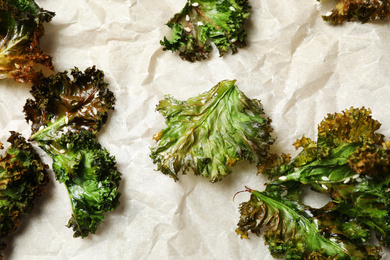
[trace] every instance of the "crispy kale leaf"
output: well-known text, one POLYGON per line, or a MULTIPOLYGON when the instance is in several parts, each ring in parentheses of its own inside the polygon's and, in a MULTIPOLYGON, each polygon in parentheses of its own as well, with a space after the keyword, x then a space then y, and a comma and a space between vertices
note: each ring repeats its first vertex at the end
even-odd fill
POLYGON ((68 223, 68 227, 73 229, 75 237, 85 237, 90 233, 95 233, 99 224, 104 220, 104 213, 112 211, 119 206, 119 194, 118 190, 121 174, 117 171, 115 158, 111 156, 107 150, 101 147, 91 132, 84 130, 78 133, 68 132, 55 141, 45 145, 44 149, 53 159, 53 170, 55 171, 57 180, 64 183, 69 193, 72 207, 72 216, 68 223))
POLYGON ((32 133, 31 140, 37 141, 39 146, 47 152, 53 159, 53 167, 57 180, 65 184, 69 194, 73 213, 67 227, 73 228, 75 237, 84 237, 91 233, 95 233, 99 224, 103 221, 105 212, 113 211, 119 204, 120 194, 118 190, 121 174, 117 171, 115 158, 95 140, 95 135, 106 121, 108 110, 113 109, 114 103, 114 94, 107 89, 107 85, 104 81, 104 73, 94 68, 87 68, 83 74, 76 68, 71 72, 73 79, 69 79, 66 72, 53 75, 48 78, 43 78, 41 85, 34 85, 31 92, 35 100, 29 99, 24 108, 27 121, 31 121, 32 133))
POLYGON ((338 0, 336 6, 327 14, 323 16, 324 20, 333 24, 339 24, 345 21, 359 21, 363 23, 370 21, 377 20, 382 20, 388 16, 390 12, 390 1, 388 0, 338 0))
MULTIPOLYGON (((344 251, 350 258, 324 251, 322 257, 338 255, 338 259, 379 259, 378 249, 361 244, 368 240, 370 231, 374 231, 380 243, 386 246, 390 245, 390 178, 389 174, 390 143, 384 141, 384 136, 376 131, 380 128, 380 123, 371 117, 371 111, 364 108, 358 109, 352 108, 341 113, 330 114, 319 124, 317 142, 305 137, 295 142, 294 147, 303 149, 293 160, 287 155, 278 156, 274 155, 270 156, 266 164, 259 168, 260 172, 267 174, 273 181, 267 185, 265 195, 270 196, 284 192, 289 194, 302 185, 308 185, 315 191, 328 194, 332 202, 320 209, 310 209, 311 215, 315 217, 317 224, 325 225, 326 229, 320 228, 320 234, 334 238, 336 235, 325 233, 335 230, 336 234, 342 234, 337 230, 344 229, 336 223, 340 219, 348 223, 353 220, 356 225, 355 230, 366 230, 367 236, 354 235, 340 238, 342 242, 349 241, 363 250, 363 256, 359 256, 354 249, 343 245, 344 251), (327 225, 321 222, 324 216, 330 217, 326 221, 327 225)), ((242 210, 242 222, 237 232, 245 237, 248 230, 257 230, 252 227, 245 227, 244 221, 255 221, 247 218, 249 210, 242 210)), ((299 203, 302 195, 294 197, 294 203, 299 204, 305 208, 310 208, 299 203)), ((285 238, 280 240, 283 245, 287 245, 289 240, 285 238)), ((288 253, 284 249, 282 253, 288 253)), ((276 249, 270 247, 271 251, 276 249)))
POLYGON ((55 13, 41 9, 33 0, 5 0, 0 2, 0 79, 11 78, 19 82, 36 82, 38 79, 38 74, 31 68, 36 64, 41 64, 53 70, 51 57, 42 51, 39 44, 39 39, 43 36, 44 32, 43 23, 51 20, 55 13))
MULTIPOLYGON (((12 132, 8 140, 10 145, 6 151, 4 156, 0 157, 0 231, 2 239, 6 237, 11 233, 14 232, 19 224, 20 218, 31 211, 33 207, 33 202, 35 198, 45 193, 44 185, 48 183, 49 179, 46 170, 47 166, 41 160, 39 156, 35 151, 31 144, 27 143, 25 139, 18 133, 12 132)), ((0 242, 0 254, 6 243, 0 242)))
POLYGON ((359 259, 380 259, 380 248, 372 245, 365 245, 364 242, 370 238, 370 230, 362 223, 349 216, 345 216, 337 212, 330 209, 324 208, 320 210, 311 208, 298 202, 301 196, 301 191, 298 184, 294 183, 287 186, 272 184, 268 185, 265 191, 261 192, 252 190, 248 190, 252 193, 250 200, 240 205, 240 211, 241 215, 236 232, 243 238, 248 238, 248 230, 259 235, 263 228, 268 228, 262 233, 266 242, 273 257, 280 258, 285 255, 286 259, 294 259, 298 260, 305 259, 336 259, 340 260, 359 259))
POLYGON ((246 45, 246 39, 247 35, 243 27, 244 23, 250 16, 249 9, 251 8, 247 0, 195 0, 188 0, 184 8, 172 18, 167 24, 172 30, 172 37, 170 41, 165 37, 160 43, 164 46, 163 50, 170 50, 173 52, 180 51, 180 56, 183 60, 192 61, 192 62, 207 59, 211 50, 211 46, 210 42, 213 42, 218 49, 221 56, 231 48, 233 54, 237 52, 237 47, 242 47, 246 45))
MULTIPOLYGON (((266 163, 259 168, 259 172, 269 175, 271 178, 292 173, 297 169, 305 175, 310 175, 309 171, 316 169, 327 170, 329 167, 332 172, 336 169, 329 166, 336 166, 347 169, 349 173, 346 178, 354 176, 357 173, 362 173, 374 175, 376 171, 381 169, 388 164, 385 146, 384 136, 376 131, 380 128, 381 124, 377 121, 371 118, 371 110, 363 108, 359 109, 352 108, 341 113, 330 114, 322 121, 318 127, 318 134, 317 143, 304 136, 299 140, 294 143, 295 149, 304 148, 292 161, 287 154, 281 156, 275 155, 269 156, 266 163), (374 149, 368 156, 366 153, 370 152, 369 148, 374 149), (380 158, 375 157, 380 155, 380 158), (379 153, 376 153, 377 149, 379 153)), ((315 171, 320 175, 321 170, 315 171)), ((298 177, 298 174, 293 175, 298 177)), ((347 170, 340 170, 343 172, 347 170)))
POLYGON ((263 109, 259 100, 247 98, 238 88, 233 81, 222 81, 210 90, 196 97, 191 98, 186 101, 178 101, 169 95, 157 105, 157 109, 166 119, 167 128, 163 130, 154 137, 158 146, 151 149, 151 158, 161 172, 177 180, 180 170, 184 175, 190 167, 196 175, 201 175, 208 178, 213 182, 219 181, 224 176, 231 172, 228 166, 232 166, 238 161, 242 159, 258 164, 262 163, 267 154, 270 144, 274 141, 269 137, 272 130, 270 126, 271 120, 262 117, 263 109))
POLYGON ((55 74, 47 78, 43 78, 41 84, 34 85, 31 92, 35 100, 29 99, 26 103, 24 109, 26 113, 26 120, 31 122, 32 133, 31 140, 48 141, 55 139, 61 136, 64 132, 86 130, 97 133, 105 123, 107 119, 109 110, 113 109, 115 100, 113 93, 107 89, 108 85, 104 80, 104 73, 94 67, 91 67, 82 72, 76 68, 71 70, 72 80, 68 75, 67 71, 55 74))

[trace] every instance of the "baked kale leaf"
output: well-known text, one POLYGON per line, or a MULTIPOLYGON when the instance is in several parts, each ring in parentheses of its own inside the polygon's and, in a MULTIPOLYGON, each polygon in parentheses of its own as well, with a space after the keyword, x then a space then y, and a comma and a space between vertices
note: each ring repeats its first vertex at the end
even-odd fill
MULTIPOLYGON (((44 164, 30 143, 27 143, 25 139, 19 134, 11 131, 11 135, 8 140, 10 144, 6 151, 4 156, 0 157, 0 238, 3 239, 16 230, 22 217, 33 209, 33 203, 35 198, 45 193, 44 187, 49 181, 48 175, 46 171, 47 165, 44 164)), ((0 242, 0 253, 6 246, 4 242, 0 242)))
POLYGON ((49 141, 58 137, 65 132, 86 130, 96 134, 106 122, 108 115, 108 111, 114 109, 115 98, 113 93, 108 89, 108 85, 104 80, 104 73, 94 67, 86 69, 84 73, 76 68, 71 70, 71 79, 67 71, 58 73, 47 78, 43 78, 41 84, 33 86, 31 92, 35 100, 29 99, 26 103, 24 109, 26 113, 26 119, 31 123, 32 133, 31 140, 49 141))
POLYGON ((115 158, 95 140, 95 136, 89 131, 83 130, 79 132, 69 132, 52 142, 46 144, 44 149, 53 159, 53 170, 55 171, 57 180, 65 184, 69 194, 72 207, 72 216, 68 223, 68 227, 73 229, 75 237, 86 237, 90 233, 95 233, 99 224, 103 221, 105 212, 109 212, 115 210, 119 205, 119 199, 120 195, 118 191, 121 175, 117 170, 115 158))
POLYGON ((237 52, 237 48, 245 46, 247 35, 244 28, 244 23, 250 16, 249 10, 251 8, 247 0, 192 0, 188 0, 186 4, 182 10, 171 18, 167 24, 172 30, 172 37, 170 41, 165 37, 160 43, 164 46, 163 50, 170 50, 173 52, 179 51, 181 59, 193 62, 207 59, 212 48, 210 42, 213 42, 218 49, 221 56, 231 48, 233 54, 237 52))
POLYGON ((389 15, 390 11, 390 1, 388 0, 338 0, 336 6, 327 14, 323 16, 324 20, 333 24, 339 24, 345 21, 359 21, 363 23, 376 20, 383 20, 389 15))
MULTIPOLYGON (((339 252, 333 251, 322 245, 318 244, 318 248, 309 248, 290 244, 291 240, 297 239, 296 234, 291 238, 274 233, 276 240, 266 237, 266 242, 270 244, 270 251, 276 256, 286 254, 288 260, 290 253, 297 250, 303 259, 313 259, 306 257, 314 252, 315 256, 324 259, 331 257, 339 259, 380 259, 380 248, 366 244, 373 232, 383 246, 390 245, 390 178, 389 174, 390 150, 390 142, 384 140, 384 136, 376 131, 380 128, 380 123, 372 118, 370 110, 364 108, 358 109, 352 108, 341 113, 330 114, 320 123, 316 142, 305 137, 295 142, 294 147, 303 149, 293 160, 286 154, 281 156, 273 155, 269 157, 266 163, 259 168, 260 172, 268 175, 271 180, 265 191, 259 193, 267 197, 273 197, 284 204, 269 203, 261 196, 255 196, 260 201, 254 206, 254 198, 241 206, 241 219, 237 232, 246 238, 249 230, 259 234, 260 228, 269 224, 258 225, 258 221, 264 213, 258 208, 272 207, 280 210, 281 206, 291 208, 290 202, 295 208, 291 210, 305 213, 308 221, 316 224, 318 235, 333 239, 343 250, 339 252), (317 192, 329 194, 330 202, 325 206, 319 209, 314 209, 302 204, 302 189, 305 185, 317 192), (347 230, 345 225, 351 225, 351 230, 347 230), (324 251, 317 251, 322 247, 324 251), (276 248, 273 247, 276 242, 276 248)), ((284 215, 280 215, 280 222, 290 221, 284 215)), ((270 228, 265 235, 276 232, 270 224, 270 228)), ((300 223, 296 222, 293 230, 301 228, 300 223)), ((312 244, 317 242, 313 240, 312 244)))
POLYGON ((94 67, 86 69, 84 73, 75 68, 71 72, 73 79, 69 78, 67 72, 59 73, 43 79, 41 85, 34 85, 31 92, 35 100, 29 99, 24 108, 26 119, 31 124, 32 132, 31 140, 35 142, 53 158, 53 167, 58 181, 65 184, 69 194, 72 207, 72 216, 67 226, 73 228, 75 237, 84 237, 91 233, 95 233, 97 227, 104 218, 104 213, 115 210, 118 206, 120 194, 118 190, 121 174, 117 171, 115 158, 95 140, 95 135, 106 122, 109 110, 113 109, 115 99, 113 93, 107 88, 108 84, 104 82, 104 73, 94 67))
POLYGON ((41 64, 53 70, 52 60, 51 57, 43 52, 40 47, 39 42, 44 33, 43 22, 50 22, 55 13, 41 9, 33 0, 5 0, 0 2, 0 79, 11 78, 19 82, 36 82, 39 77, 32 67, 36 64, 41 64))
POLYGON ((266 157, 270 146, 273 142, 270 136, 272 129, 270 125, 271 120, 263 117, 263 109, 259 100, 248 98, 239 90, 234 81, 222 81, 210 90, 196 97, 191 98, 186 101, 178 101, 169 95, 157 105, 157 109, 166 119, 167 128, 155 135, 154 139, 158 141, 157 146, 151 149, 151 158, 161 172, 177 180, 179 171, 185 174, 187 170, 192 169, 196 175, 201 175, 215 182, 219 181, 225 176, 231 172, 229 166, 233 166, 238 160, 247 160, 260 165, 266 157))
POLYGON ((302 194, 299 184, 293 183, 287 183, 283 185, 272 184, 267 185, 266 190, 261 192, 249 189, 251 196, 250 200, 241 204, 240 209, 241 216, 236 231, 243 238, 248 238, 248 230, 258 235, 262 232, 265 242, 268 246, 273 257, 280 258, 284 256, 288 259, 324 259, 353 260, 362 259, 380 259, 380 247, 372 245, 366 245, 365 242, 370 239, 371 233, 369 228, 361 222, 347 215, 344 215, 334 210, 329 206, 319 209, 314 209, 299 202, 302 194))

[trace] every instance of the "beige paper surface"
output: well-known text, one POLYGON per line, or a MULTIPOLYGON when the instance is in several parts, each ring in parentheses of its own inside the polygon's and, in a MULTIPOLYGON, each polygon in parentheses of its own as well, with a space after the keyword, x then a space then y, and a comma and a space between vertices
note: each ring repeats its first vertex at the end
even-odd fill
MULTIPOLYGON (((279 1, 271 0, 250 0, 252 17, 247 25, 248 46, 234 55, 227 54, 221 59, 215 50, 208 61, 192 63, 182 61, 177 54, 162 51, 159 41, 172 33, 164 23, 184 6, 186 0, 72 0, 62 1, 36 0, 42 8, 56 12, 53 22, 45 25, 46 34, 41 41, 43 49, 52 56, 56 71, 68 70, 76 66, 81 70, 94 65, 105 72, 107 82, 117 98, 116 108, 97 139, 116 157, 119 170, 123 173, 121 205, 116 211, 108 214, 96 233, 84 239, 74 239, 72 230, 65 227, 71 213, 69 200, 64 186, 55 180, 54 175, 50 170, 51 182, 47 188, 47 193, 37 201, 33 213, 25 217, 16 233, 7 242, 6 259, 247 259, 273 260, 262 238, 251 235, 249 240, 241 240, 234 231, 239 218, 238 204, 249 199, 249 193, 240 193, 233 202, 233 195, 247 186, 263 191, 266 178, 255 174, 255 166, 241 161, 233 169, 233 173, 220 183, 212 184, 208 180, 189 173, 175 183, 172 179, 156 171, 149 156, 151 147, 156 143, 151 137, 165 127, 164 119, 154 108, 167 93, 181 101, 208 90, 223 79, 236 79, 238 87, 249 97, 262 100, 267 116, 272 118, 276 143, 272 149, 276 152, 296 153, 291 143, 304 135, 315 139, 317 124, 328 114, 352 107, 371 107, 374 118, 382 122, 381 133, 390 137, 390 47, 389 20, 365 24, 345 23, 340 26, 332 26, 324 22, 320 16, 330 10, 312 0, 279 1)), ((26 138, 31 134, 22 111, 26 99, 30 97, 30 86, 18 84, 10 80, 1 80, 0 113, 1 140, 6 140, 9 130, 20 131, 26 138)), ((320 195, 312 198, 311 203, 323 203, 320 195)), ((51 159, 38 149, 47 164, 51 165, 51 159)), ((390 250, 385 249, 383 259, 388 259, 390 250)))

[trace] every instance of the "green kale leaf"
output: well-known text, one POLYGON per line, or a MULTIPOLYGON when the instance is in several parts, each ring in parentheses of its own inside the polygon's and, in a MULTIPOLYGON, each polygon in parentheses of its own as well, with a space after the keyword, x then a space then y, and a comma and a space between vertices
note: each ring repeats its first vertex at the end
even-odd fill
POLYGON ((376 20, 383 20, 389 15, 390 11, 390 1, 386 0, 383 1, 379 0, 338 0, 336 6, 327 14, 323 16, 324 20, 333 24, 339 24, 345 21, 359 21, 363 23, 376 20))
POLYGON ((188 0, 184 8, 166 23, 172 30, 172 37, 170 41, 166 37, 159 43, 164 46, 163 50, 170 50, 173 52, 180 51, 180 57, 184 60, 193 62, 207 59, 211 50, 211 46, 210 42, 213 42, 218 49, 221 56, 231 48, 233 54, 237 52, 237 48, 246 46, 246 41, 247 35, 243 27, 245 22, 250 16, 249 10, 251 8, 247 0, 203 0, 195 1, 188 0))
POLYGON ((35 83, 41 77, 34 71, 33 66, 36 64, 41 64, 52 70, 53 68, 51 57, 42 51, 39 44, 39 40, 44 34, 43 22, 50 22, 55 13, 41 9, 33 0, 6 0, 0 2, 0 17, 1 21, 0 26, 0 79, 11 78, 19 82, 31 82, 35 83))
MULTIPOLYGON (((363 108, 359 109, 352 108, 341 113, 330 114, 320 123, 318 130, 317 143, 305 137, 293 143, 296 148, 304 148, 293 160, 286 154, 269 156, 265 164, 259 167, 259 172, 267 174, 271 180, 264 193, 265 196, 275 196, 284 193, 298 194, 291 203, 300 204, 300 209, 304 208, 306 212, 311 211, 310 216, 314 216, 315 223, 323 227, 318 229, 320 235, 334 238, 338 236, 327 232, 334 232, 339 235, 344 234, 336 244, 344 243, 341 247, 346 256, 341 253, 321 252, 321 259, 327 259, 327 257, 339 257, 336 259, 380 259, 379 248, 364 244, 370 239, 370 232, 374 233, 382 245, 386 246, 390 245, 390 178, 389 174, 390 150, 390 142, 384 141, 384 136, 376 131, 380 128, 380 123, 371 117, 371 110, 363 108), (313 209, 301 203, 302 195, 301 189, 303 185, 309 186, 313 191, 329 194, 330 202, 321 209, 313 209), (359 234, 349 234, 345 236, 345 227, 341 227, 346 223, 354 223, 353 227, 359 234), (359 247, 360 253, 350 246, 345 246, 347 242, 359 247)), ((239 224, 238 233, 245 237, 251 228, 242 228, 244 224, 239 224)), ((312 252, 318 254, 317 249, 305 249, 303 255, 312 252)), ((288 255, 292 249, 288 246, 280 252, 288 255)), ((242 210, 242 216, 243 222, 249 213, 242 210)), ((285 237, 280 239, 281 243, 289 245, 285 237)), ((259 235, 259 229, 254 231, 259 235)), ((260 204, 264 203, 264 199, 260 198, 262 202, 260 204)), ((293 207, 285 202, 289 208, 293 207)), ((248 207, 249 203, 242 207, 248 207)), ((270 250, 276 250, 270 246, 270 250)))
POLYGON ((86 237, 91 233, 95 233, 99 224, 104 220, 104 213, 112 211, 118 207, 120 194, 118 190, 121 178, 121 174, 117 171, 115 158, 95 140, 95 135, 106 122, 109 110, 113 109, 115 99, 113 93, 107 88, 108 84, 104 82, 104 73, 94 67, 86 69, 84 73, 75 68, 71 73, 73 80, 68 77, 67 72, 59 73, 43 79, 40 85, 34 85, 31 92, 35 100, 28 99, 24 108, 27 121, 31 123, 32 133, 31 140, 36 141, 41 148, 53 158, 53 167, 57 180, 65 185, 68 191, 72 207, 72 216, 67 226, 74 229, 74 237, 86 237))
POLYGON ((84 130, 77 133, 68 132, 55 141, 45 145, 44 149, 53 159, 53 169, 56 175, 56 179, 65 184, 69 194, 72 208, 72 216, 68 223, 68 227, 73 229, 75 237, 86 237, 90 233, 95 233, 99 224, 104 220, 104 213, 115 210, 119 205, 119 200, 120 194, 118 190, 121 177, 121 173, 117 171, 115 158, 111 156, 107 150, 101 147, 91 132, 84 130))
POLYGON ((191 98, 186 101, 179 101, 168 95, 158 104, 157 109, 166 119, 167 128, 155 135, 154 139, 158 141, 157 146, 151 149, 151 158, 161 172, 177 180, 180 170, 184 175, 190 167, 196 175, 201 175, 215 182, 220 181, 222 177, 230 173, 229 166, 233 166, 236 162, 242 159, 259 164, 266 158, 269 148, 273 141, 270 136, 272 130, 270 126, 271 120, 263 117, 263 109, 259 100, 247 98, 238 88, 233 81, 222 81, 210 90, 196 97, 191 98))
POLYGON ((345 216, 329 208, 313 209, 298 202, 302 194, 299 185, 289 183, 285 186, 273 184, 268 185, 265 191, 261 192, 249 189, 251 196, 250 201, 240 204, 240 211, 241 215, 236 232, 243 238, 248 238, 248 230, 258 235, 266 228, 263 234, 264 239, 273 257, 280 258, 284 256, 288 259, 324 259, 352 260, 363 259, 380 259, 380 248, 373 245, 365 245, 364 241, 368 240, 371 234, 369 229, 363 224, 352 217, 345 216))
MULTIPOLYGON (((33 202, 35 198, 45 193, 44 187, 49 181, 46 170, 47 166, 43 163, 31 144, 27 143, 25 139, 18 133, 12 132, 8 140, 10 144, 6 151, 4 156, 0 157, 0 236, 2 239, 6 237, 11 233, 15 231, 22 216, 30 212, 33 208, 33 202)), ((0 242, 0 251, 5 248, 5 242, 0 242)))

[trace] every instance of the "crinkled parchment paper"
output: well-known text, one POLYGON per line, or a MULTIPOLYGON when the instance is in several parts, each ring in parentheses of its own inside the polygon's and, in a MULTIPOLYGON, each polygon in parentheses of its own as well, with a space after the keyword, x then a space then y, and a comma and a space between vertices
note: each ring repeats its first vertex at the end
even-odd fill
MULTIPOLYGON (((240 193, 233 202, 233 195, 247 186, 263 191, 266 178, 255 174, 255 166, 242 161, 236 165, 232 174, 219 183, 213 184, 206 179, 188 173, 175 183, 172 179, 156 171, 149 156, 151 147, 155 145, 152 135, 165 128, 164 119, 154 108, 165 94, 173 94, 177 99, 184 100, 207 90, 223 79, 236 79, 239 87, 248 97, 261 99, 267 115, 272 118, 276 143, 273 147, 274 152, 296 153, 291 143, 304 135, 315 139, 317 124, 328 114, 352 107, 371 107, 374 118, 382 122, 381 132, 390 137, 390 33, 390 20, 365 24, 349 22, 337 27, 325 23, 321 18, 329 9, 313 0, 276 1, 272 0, 250 0, 252 17, 247 24, 248 46, 234 55, 227 54, 221 59, 214 51, 209 60, 193 63, 182 61, 177 54, 162 51, 159 41, 166 35, 170 38, 171 32, 165 23, 184 6, 186 0, 66 0, 36 0, 41 7, 57 13, 51 23, 45 25, 46 34, 41 41, 43 49, 52 56, 56 71, 68 70, 76 66, 81 70, 94 65, 105 72, 106 79, 117 98, 116 107, 97 139, 117 158, 119 170, 123 173, 121 205, 116 211, 108 214, 95 235, 82 239, 72 237, 73 232, 65 226, 71 214, 69 199, 64 186, 55 180, 54 175, 50 170, 51 183, 47 187, 47 193, 37 201, 33 212, 24 218, 17 231, 7 241, 6 259, 255 259, 268 260, 272 259, 262 239, 252 234, 248 240, 242 240, 234 231, 239 218, 238 207, 240 203, 249 199, 249 193, 240 193)), ((23 105, 29 96, 30 85, 17 84, 11 80, 2 80, 0 84, 0 138, 4 143, 10 130, 22 132, 25 137, 29 137, 30 130, 24 120, 23 105)), ((326 203, 319 194, 311 196, 311 203, 321 205, 326 203)), ((51 159, 38 148, 45 162, 51 166, 51 159)), ((386 248, 383 259, 389 259, 390 255, 386 248)))

